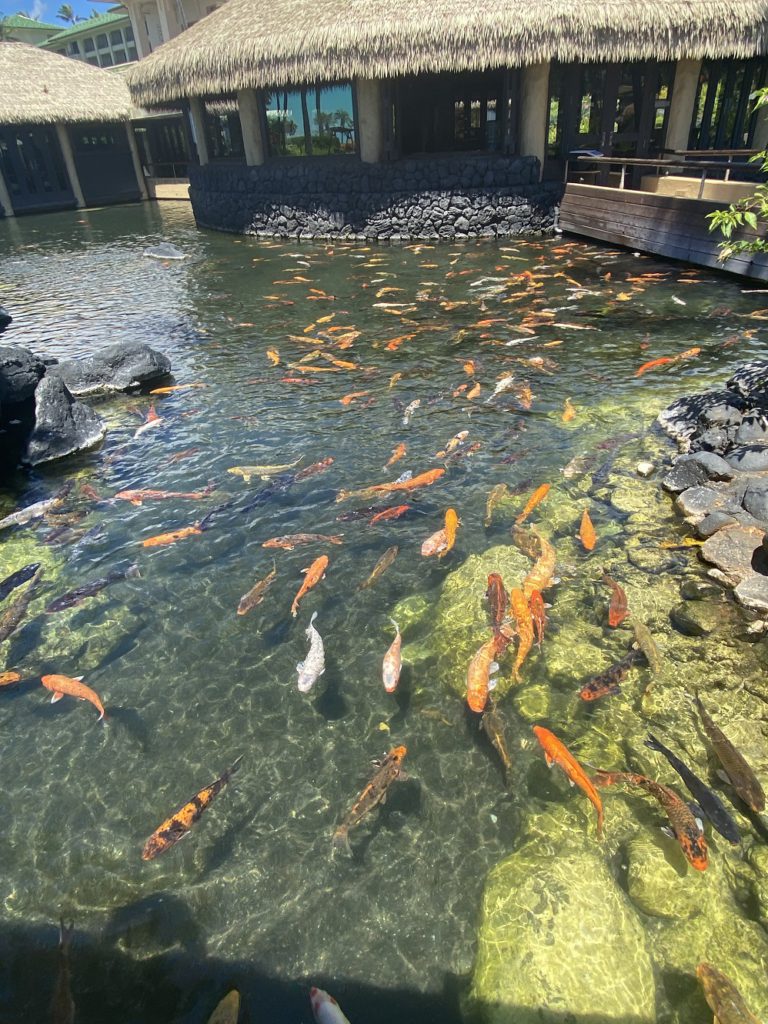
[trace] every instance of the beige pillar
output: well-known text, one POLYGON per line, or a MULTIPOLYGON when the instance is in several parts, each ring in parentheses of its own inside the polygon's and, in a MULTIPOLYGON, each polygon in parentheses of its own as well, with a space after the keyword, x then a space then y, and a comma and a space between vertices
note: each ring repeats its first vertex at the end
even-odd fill
POLYGON ((385 137, 384 113, 381 82, 373 79, 356 79, 356 88, 359 152, 361 160, 367 163, 376 163, 383 160, 385 137))
POLYGON ((203 103, 199 97, 190 97, 189 102, 191 123, 193 138, 197 151, 199 164, 204 167, 209 161, 209 155, 205 130, 205 117, 203 103))
POLYGON ((0 168, 0 205, 6 218, 14 217, 15 215, 10 195, 5 182, 2 170, 0 168))
POLYGON ((549 87, 549 61, 523 67, 521 78, 520 135, 519 151, 521 155, 534 155, 539 159, 542 169, 545 155, 548 110, 547 110, 549 87))
POLYGON ((246 164, 250 166, 256 166, 264 163, 266 154, 265 143, 262 127, 261 113, 259 108, 258 95, 254 89, 239 90, 237 94, 239 116, 243 139, 246 164))
POLYGON ((66 126, 58 122, 55 127, 69 181, 75 197, 77 207, 82 209, 86 205, 78 177, 71 141, 66 126))
POLYGON ((127 3, 124 5, 128 11, 133 32, 139 60, 147 56, 152 52, 152 48, 147 31, 142 11, 140 5, 130 5, 127 3))
POLYGON ((177 26, 177 21, 174 8, 167 0, 156 0, 157 7, 163 42, 166 42, 178 34, 180 30, 177 26))
POLYGON ((670 150, 688 150, 690 132, 702 60, 683 59, 677 62, 674 81, 664 148, 670 150))
POLYGON ((146 200, 149 198, 140 158, 132 124, 129 122, 125 125, 134 171, 142 200, 146 200))
POLYGON ((763 150, 768 148, 768 106, 763 106, 758 109, 756 116, 756 121, 752 144, 752 148, 759 150, 763 150))

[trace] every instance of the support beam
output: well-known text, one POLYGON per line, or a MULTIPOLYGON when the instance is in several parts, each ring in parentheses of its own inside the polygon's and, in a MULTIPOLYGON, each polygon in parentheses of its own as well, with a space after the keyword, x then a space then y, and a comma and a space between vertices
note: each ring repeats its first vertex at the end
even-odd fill
POLYGON ((251 167, 261 165, 265 162, 266 150, 262 127, 262 121, 258 94, 252 89, 238 91, 237 96, 239 115, 243 139, 246 164, 251 167))
POLYGON ((140 3, 136 4, 125 3, 124 5, 128 12, 133 32, 139 60, 141 60, 152 52, 152 46, 147 31, 140 3))
POLYGON ((58 122, 55 127, 70 185, 74 194, 77 208, 83 208, 86 204, 79 180, 70 138, 66 126, 58 122))
POLYGON ((689 148, 689 139, 702 60, 683 59, 677 62, 674 81, 664 148, 670 150, 685 150, 689 148))
POLYGON ((205 129, 205 115, 203 101, 198 97, 191 97, 189 100, 189 109, 192 133, 198 156, 198 163, 202 166, 209 164, 209 155, 205 129))
POLYGON ((177 11, 172 0, 156 0, 159 20, 164 43, 180 34, 182 28, 177 15, 177 11))
POLYGON ((547 109, 549 89, 549 61, 523 67, 521 78, 520 133, 520 155, 534 155, 540 160, 540 176, 545 156, 547 121, 547 109))
POLYGON ((128 122, 125 126, 134 171, 142 200, 146 200, 149 198, 142 168, 141 161, 132 125, 128 122))
POLYGON ((356 79, 357 121, 357 129, 360 158, 362 162, 371 163, 381 162, 384 156, 385 140, 384 107, 381 82, 374 79, 356 79))
POLYGON ((752 144, 752 148, 759 150, 765 150, 768 146, 768 106, 763 106, 758 109, 756 116, 756 121, 752 144))
POLYGON ((14 217, 15 215, 9 191, 8 191, 1 167, 0 170, 0 206, 2 206, 4 214, 6 218, 14 217))

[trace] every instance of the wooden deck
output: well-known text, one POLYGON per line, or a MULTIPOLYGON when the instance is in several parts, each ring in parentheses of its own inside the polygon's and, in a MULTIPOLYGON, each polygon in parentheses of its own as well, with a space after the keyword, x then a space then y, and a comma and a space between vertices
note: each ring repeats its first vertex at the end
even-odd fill
MULTIPOLYGON (((724 205, 713 202, 624 189, 569 182, 565 188, 560 210, 560 226, 563 231, 698 265, 725 270, 759 280, 768 281, 768 254, 747 254, 733 258, 724 264, 718 262, 718 243, 723 239, 719 232, 709 233, 706 215, 724 205)), ((754 237, 754 232, 748 230, 736 237, 754 237)))

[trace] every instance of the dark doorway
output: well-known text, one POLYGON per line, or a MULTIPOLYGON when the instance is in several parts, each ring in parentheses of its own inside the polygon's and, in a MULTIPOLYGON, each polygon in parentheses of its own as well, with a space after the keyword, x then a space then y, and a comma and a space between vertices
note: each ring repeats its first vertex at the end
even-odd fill
POLYGON ((172 117, 154 118, 132 123, 139 148, 142 163, 149 177, 168 178, 186 178, 188 174, 189 153, 185 128, 181 114, 172 117))
POLYGON ((74 207, 75 199, 69 183, 55 128, 51 126, 27 125, 0 126, 0 164, 14 209, 16 213, 33 212, 49 209, 74 207))
POLYGON ((86 205, 91 206, 118 202, 139 200, 140 194, 128 141, 126 126, 122 124, 86 123, 70 126, 68 130, 73 148, 75 163, 86 205))
POLYGON ((510 104, 503 71, 480 73, 448 73, 408 76, 397 83, 395 106, 396 135, 401 155, 421 153, 443 153, 459 151, 499 151, 504 148, 507 125, 507 112, 510 104))
POLYGON ((674 76, 674 63, 647 61, 615 64, 553 64, 550 73, 545 177, 562 177, 568 153, 574 150, 598 150, 605 156, 642 157, 657 155, 663 150, 674 76))

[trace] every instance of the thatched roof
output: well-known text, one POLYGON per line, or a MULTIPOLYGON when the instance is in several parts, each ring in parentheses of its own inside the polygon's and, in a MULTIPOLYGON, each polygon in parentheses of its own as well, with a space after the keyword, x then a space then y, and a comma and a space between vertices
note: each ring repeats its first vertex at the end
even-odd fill
POLYGON ((387 77, 423 71, 455 71, 508 65, 521 66, 549 59, 610 61, 652 58, 669 59, 730 56, 749 57, 768 49, 768 0, 479 0, 278 0, 231 0, 156 51, 134 68, 128 82, 135 100, 143 105, 164 102, 186 96, 210 95, 250 87, 271 87, 363 77, 387 77))
POLYGON ((0 124, 36 123, 45 124, 90 121, 120 121, 128 119, 133 111, 129 92, 124 79, 83 62, 23 43, 9 41, 0 43, 0 124))

